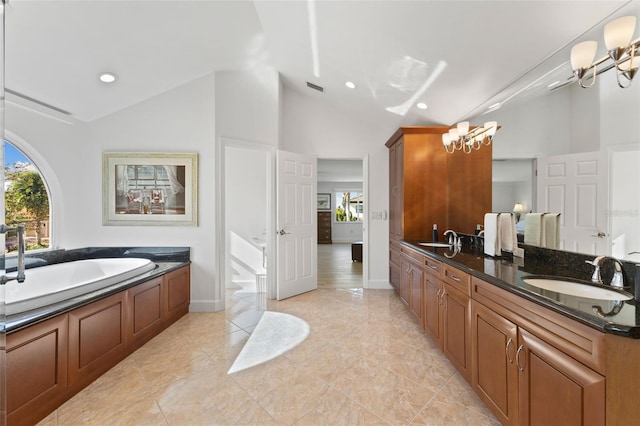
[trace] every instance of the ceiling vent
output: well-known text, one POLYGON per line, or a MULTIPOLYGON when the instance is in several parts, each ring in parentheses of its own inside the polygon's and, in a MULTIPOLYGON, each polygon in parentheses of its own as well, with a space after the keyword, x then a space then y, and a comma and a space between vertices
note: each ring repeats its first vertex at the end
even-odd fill
POLYGON ((315 84, 308 82, 306 83, 308 87, 318 91, 320 92, 324 92, 324 88, 315 84))

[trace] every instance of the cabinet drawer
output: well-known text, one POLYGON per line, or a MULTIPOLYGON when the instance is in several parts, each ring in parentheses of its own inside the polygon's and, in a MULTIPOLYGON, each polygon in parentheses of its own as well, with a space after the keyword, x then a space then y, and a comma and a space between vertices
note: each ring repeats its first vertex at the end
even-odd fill
POLYGON ((471 277, 470 275, 455 268, 449 265, 442 265, 443 269, 443 276, 446 283, 449 284, 463 293, 468 296, 472 295, 471 294, 471 277))
POLYGON ((402 248, 401 246, 401 253, 406 256, 412 259, 417 261, 420 265, 423 265, 425 257, 424 255, 412 249, 403 246, 402 248))
POLYGON ((390 262, 398 266, 399 267, 401 260, 401 254, 398 250, 392 249, 390 251, 390 262))
POLYGON ((442 269, 442 264, 439 262, 430 258, 426 257, 424 261, 425 271, 436 275, 440 276, 442 269))
POLYGON ((604 374, 605 366, 605 334, 523 298, 477 278, 473 276, 473 299, 478 301, 502 316, 534 333, 542 339, 568 355, 591 368, 599 373, 604 374))

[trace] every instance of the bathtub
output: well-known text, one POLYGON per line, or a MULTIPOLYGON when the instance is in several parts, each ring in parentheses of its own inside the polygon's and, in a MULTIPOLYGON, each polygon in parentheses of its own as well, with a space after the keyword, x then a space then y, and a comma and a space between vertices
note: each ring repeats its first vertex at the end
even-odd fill
POLYGON ((5 312, 7 316, 45 306, 95 291, 127 280, 146 273, 155 268, 155 263, 147 259, 137 258, 105 258, 84 260, 62 263, 39 267, 26 270, 26 280, 22 284, 12 280, 5 285, 5 312))

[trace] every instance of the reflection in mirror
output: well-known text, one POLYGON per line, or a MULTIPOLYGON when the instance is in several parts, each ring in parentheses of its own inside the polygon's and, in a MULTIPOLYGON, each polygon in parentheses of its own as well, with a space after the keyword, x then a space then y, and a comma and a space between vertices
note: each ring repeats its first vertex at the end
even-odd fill
MULTIPOLYGON (((576 43, 587 40, 598 40, 600 45, 596 58, 606 54, 602 37, 604 24, 620 16, 633 15, 640 18, 640 2, 631 2, 593 29, 585 29, 585 34, 563 48, 483 105, 501 105, 496 109, 479 108, 467 117, 482 121, 494 120, 501 123, 502 128, 493 145, 493 159, 534 158, 538 161, 554 156, 599 153, 604 156, 608 170, 604 196, 597 201, 597 206, 607 218, 604 230, 593 229, 595 237, 601 232, 606 234, 608 245, 603 249, 594 244, 594 254, 584 246, 577 247, 565 246, 564 250, 597 255, 607 254, 630 261, 640 262, 640 244, 640 173, 638 166, 640 159, 640 128, 637 124, 640 113, 640 82, 636 81, 625 89, 618 87, 614 71, 601 73, 593 87, 585 89, 578 86, 570 66, 570 48, 576 43)), ((494 191, 494 212, 513 209, 494 191)), ((537 210, 536 192, 534 189, 531 203, 524 210, 537 210)), ((500 176, 496 180, 506 182, 519 180, 500 176)), ((578 220, 585 215, 585 211, 576 209, 578 220)), ((494 172, 500 173, 499 162, 494 162, 494 172)), ((542 191, 534 180, 532 187, 542 191)))

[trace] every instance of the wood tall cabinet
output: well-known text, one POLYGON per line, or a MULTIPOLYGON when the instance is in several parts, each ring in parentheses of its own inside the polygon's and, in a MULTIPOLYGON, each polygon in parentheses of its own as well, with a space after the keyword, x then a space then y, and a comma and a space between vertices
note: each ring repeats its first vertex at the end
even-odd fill
POLYGON ((473 388, 501 422, 506 425, 605 425, 605 363, 603 334, 551 312, 544 312, 543 308, 473 277, 472 328, 473 388))
POLYGON ((491 146, 484 146, 468 155, 461 152, 447 154, 442 144, 442 134, 449 130, 445 125, 431 127, 400 127, 385 144, 389 149, 389 232, 391 240, 414 240, 431 238, 433 224, 437 224, 441 235, 447 228, 466 233, 474 233, 476 223, 483 223, 484 213, 492 211, 491 199, 492 189, 491 175, 492 171, 492 153, 491 146))
POLYGON ((402 127, 385 143, 389 150, 389 175, 390 179, 389 190, 389 214, 390 238, 408 240, 424 238, 431 235, 432 225, 437 223, 442 233, 447 227, 447 194, 446 185, 447 155, 441 143, 441 134, 447 131, 445 127, 402 127))

